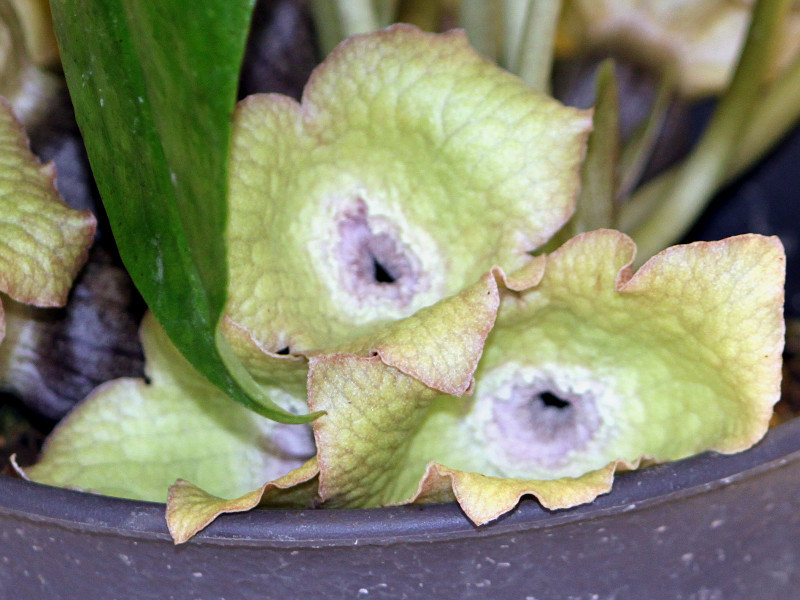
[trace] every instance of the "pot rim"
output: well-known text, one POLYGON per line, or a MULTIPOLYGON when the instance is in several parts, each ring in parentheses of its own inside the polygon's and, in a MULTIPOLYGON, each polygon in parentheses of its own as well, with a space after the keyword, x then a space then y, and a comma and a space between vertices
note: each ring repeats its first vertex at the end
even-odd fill
MULTIPOLYGON (((222 516, 188 543, 232 546, 321 546, 384 545, 400 542, 427 541, 443 537, 450 539, 473 536, 500 536, 515 531, 556 527, 577 521, 586 521, 628 512, 706 492, 755 476, 766 470, 783 467, 800 460, 800 417, 772 429, 754 448, 732 455, 706 453, 678 461, 618 475, 611 492, 590 503, 572 508, 552 511, 544 508, 531 498, 524 498, 513 511, 493 522, 480 527, 473 525, 455 503, 366 509, 309 510, 259 510, 222 516)), ((74 529, 140 538, 169 540, 164 504, 108 497, 48 486, 0 475, 0 513, 74 529)))

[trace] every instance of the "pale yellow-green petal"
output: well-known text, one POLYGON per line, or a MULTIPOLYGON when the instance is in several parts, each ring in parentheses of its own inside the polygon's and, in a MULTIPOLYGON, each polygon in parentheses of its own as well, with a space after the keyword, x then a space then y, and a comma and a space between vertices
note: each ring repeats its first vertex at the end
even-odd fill
POLYGON ((398 483, 397 470, 402 471, 403 449, 424 417, 429 403, 445 390, 460 394, 468 391, 486 336, 494 322, 498 305, 498 288, 493 274, 489 273, 459 295, 443 300, 413 316, 388 326, 377 334, 375 345, 362 344, 358 339, 348 353, 344 348, 335 354, 312 357, 309 375, 309 406, 312 411, 328 411, 314 423, 320 470, 320 497, 330 505, 370 506, 387 502, 395 496, 398 483))
POLYGON ((458 469, 505 477, 540 479, 579 476, 620 458, 633 462, 642 456, 669 461, 710 449, 725 452, 744 450, 763 436, 779 392, 783 326, 782 316, 784 255, 777 239, 751 235, 672 248, 652 259, 633 278, 629 267, 635 248, 623 234, 607 231, 580 235, 548 258, 542 283, 521 295, 509 295, 487 344, 476 378, 475 394, 458 414, 444 401, 438 402, 419 431, 418 462, 437 460, 458 469), (566 407, 545 406, 542 394, 551 394, 570 404, 566 407))
POLYGON ((249 511, 260 505, 272 508, 303 508, 310 507, 316 497, 318 469, 314 458, 283 476, 237 498, 228 500, 212 495, 191 483, 184 480, 178 480, 169 490, 166 518, 169 530, 176 544, 184 543, 222 514, 249 511))
POLYGON ((65 301, 74 277, 85 260, 96 226, 95 220, 89 211, 77 211, 66 206, 56 190, 54 166, 50 163, 42 165, 30 152, 26 135, 6 102, 0 98, 0 290, 18 301, 39 306, 61 306, 65 301))
MULTIPOLYGON (((75 487, 108 495, 155 501, 166 501, 168 488, 178 479, 190 480, 217 497, 237 497, 295 468, 315 452, 307 426, 280 425, 230 401, 224 394, 196 373, 171 344, 152 316, 148 314, 143 325, 142 334, 149 380, 124 379, 106 383, 75 408, 57 427, 46 442, 40 462, 26 470, 32 480, 53 485, 75 487)), ((280 399, 287 408, 304 409, 303 401, 281 391, 280 399)))
POLYGON ((574 506, 590 502, 611 490, 614 475, 617 465, 613 463, 575 478, 566 478, 551 480, 529 481, 496 477, 455 470, 436 463, 430 463, 415 495, 402 503, 423 504, 457 501, 468 517, 477 525, 482 525, 493 520, 514 508, 522 497, 528 495, 534 496, 541 505, 549 509, 555 509, 574 506))
POLYGON ((346 467, 328 472, 322 463, 321 496, 332 505, 358 506, 458 497, 468 513, 482 523, 509 509, 521 495, 534 494, 549 508, 570 507, 608 490, 615 467, 677 459, 706 450, 734 452, 746 449, 763 436, 779 392, 783 327, 782 312, 785 259, 779 240, 752 235, 675 247, 659 254, 632 276, 635 247, 628 237, 614 231, 598 231, 580 235, 546 258, 539 283, 533 276, 528 290, 504 291, 497 322, 487 340, 475 377, 474 395, 460 398, 434 393, 416 381, 371 362, 372 374, 360 363, 332 364, 330 376, 337 380, 326 408, 328 422, 354 423, 350 429, 332 429, 324 441, 318 436, 320 454, 345 455, 346 467), (400 424, 403 433, 391 436, 393 424, 400 424), (426 485, 418 486, 427 471, 426 485))

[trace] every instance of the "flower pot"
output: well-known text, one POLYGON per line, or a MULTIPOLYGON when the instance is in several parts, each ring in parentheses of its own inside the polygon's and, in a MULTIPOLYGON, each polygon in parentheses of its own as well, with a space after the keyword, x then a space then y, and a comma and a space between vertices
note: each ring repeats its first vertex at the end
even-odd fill
POLYGON ((353 598, 549 599, 666 598, 702 600, 791 598, 800 584, 800 420, 795 419, 773 430, 756 448, 734 456, 705 455, 620 476, 612 492, 585 506, 551 513, 528 499, 509 515, 487 526, 474 527, 454 504, 362 510, 310 511, 261 511, 225 516, 182 547, 173 545, 166 528, 163 505, 110 498, 43 486, 5 477, 0 478, 0 597, 33 599, 112 598, 158 599, 353 598))

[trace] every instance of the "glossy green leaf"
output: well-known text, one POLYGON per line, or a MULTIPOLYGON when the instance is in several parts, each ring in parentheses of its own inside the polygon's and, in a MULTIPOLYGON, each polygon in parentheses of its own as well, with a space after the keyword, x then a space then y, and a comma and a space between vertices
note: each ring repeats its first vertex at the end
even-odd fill
POLYGON ((214 0, 199 4, 185 0, 138 2, 131 0, 53 0, 52 9, 67 80, 94 173, 122 256, 139 290, 178 348, 199 371, 239 402, 273 419, 292 423, 310 419, 286 413, 259 392, 259 388, 235 360, 216 329, 226 298, 227 272, 225 243, 227 162, 230 137, 230 123, 253 0, 214 0))

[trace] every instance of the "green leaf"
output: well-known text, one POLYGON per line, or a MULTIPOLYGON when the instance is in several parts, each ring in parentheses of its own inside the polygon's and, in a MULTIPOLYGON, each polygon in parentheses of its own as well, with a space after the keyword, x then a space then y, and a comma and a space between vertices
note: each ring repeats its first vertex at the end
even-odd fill
POLYGON ((616 171, 619 158, 619 103, 617 83, 613 59, 602 62, 598 70, 596 84, 596 100, 594 110, 594 129, 589 138, 586 158, 582 170, 582 185, 577 204, 576 214, 573 218, 576 225, 576 233, 611 227, 613 223, 616 182, 616 171))
POLYGON ((225 246, 227 163, 230 138, 230 123, 253 0, 220 0, 198 3, 182 0, 139 2, 132 0, 53 0, 52 9, 67 80, 94 173, 124 261, 142 295, 183 354, 203 374, 239 402, 273 419, 298 423, 314 417, 288 414, 263 395, 245 372, 232 361, 224 340, 215 334, 226 299, 227 271, 225 246))
POLYGON ((593 116, 593 129, 588 140, 586 157, 581 170, 581 188, 577 201, 576 212, 564 228, 548 243, 547 248, 553 249, 577 234, 592 230, 611 227, 614 221, 615 205, 616 173, 619 157, 619 100, 615 69, 613 60, 607 59, 599 66, 595 81, 596 97, 593 116))

